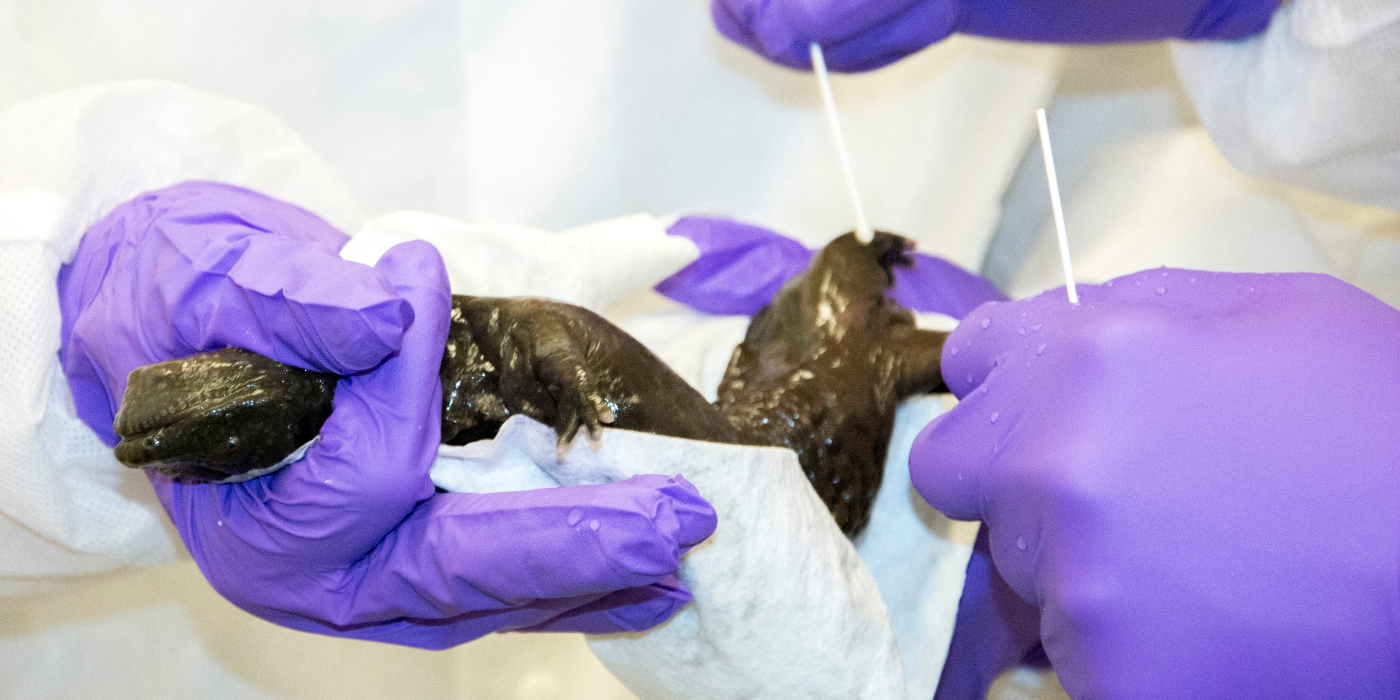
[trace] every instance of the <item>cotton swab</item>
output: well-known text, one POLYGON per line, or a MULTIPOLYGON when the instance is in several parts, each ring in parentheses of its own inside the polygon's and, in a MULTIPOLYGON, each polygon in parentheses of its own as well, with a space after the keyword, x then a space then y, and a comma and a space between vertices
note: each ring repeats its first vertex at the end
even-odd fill
POLYGON ((1070 303, 1076 306, 1079 302, 1073 275, 1061 201, 1044 108, 1039 108, 1036 113, 1039 127, 1040 138, 1054 216, 1066 285, 1067 295, 1070 303))
POLYGON ((866 219, 858 192, 841 128, 839 123, 829 78, 821 47, 816 42, 812 42, 809 47, 813 69, 817 77, 822 96, 829 125, 831 129, 847 188, 853 207, 856 219, 856 238, 862 242, 870 242, 873 238, 873 230, 866 219))

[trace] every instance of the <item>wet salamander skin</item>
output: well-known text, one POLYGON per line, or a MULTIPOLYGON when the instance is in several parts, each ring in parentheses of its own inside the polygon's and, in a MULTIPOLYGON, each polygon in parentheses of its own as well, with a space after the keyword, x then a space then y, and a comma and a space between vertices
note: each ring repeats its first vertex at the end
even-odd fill
MULTIPOLYGON (((916 330, 910 313, 886 297, 893 265, 907 264, 905 238, 879 232, 869 245, 847 234, 827 245, 804 274, 790 281, 752 321, 743 343, 736 349, 713 405, 635 339, 592 312, 568 304, 538 299, 455 296, 441 371, 443 392, 442 441, 450 445, 490 438, 507 418, 520 413, 553 426, 565 444, 581 429, 593 434, 602 425, 691 439, 792 448, 842 530, 852 537, 865 526, 879 484, 897 402, 908 395, 942 389, 939 362, 944 334, 916 330)), ((176 476, 215 481, 236 481, 260 475, 314 436, 330 413, 336 377, 294 368, 244 350, 232 348, 136 369, 113 426, 122 439, 115 453, 128 466, 154 469, 176 476)))
POLYGON ((579 429, 594 431, 603 425, 689 439, 734 443, 739 441, 738 433, 708 401, 637 340, 593 312, 570 304, 534 298, 488 298, 457 296, 453 299, 452 320, 440 374, 443 387, 442 441, 448 445, 492 438, 503 421, 519 413, 554 426, 563 443, 570 442, 579 429))
POLYGON ((259 475, 317 435, 330 414, 337 376, 302 370, 235 347, 137 368, 129 375, 127 388, 114 422, 114 430, 122 439, 115 449, 115 456, 126 465, 153 469, 169 475, 218 482, 240 481, 259 475))
POLYGON ((719 389, 717 408, 738 428, 746 443, 789 447, 795 451, 809 479, 843 531, 852 537, 865 527, 880 483, 898 402, 909 395, 944 390, 939 365, 945 333, 917 330, 911 313, 885 295, 893 280, 891 266, 909 263, 906 239, 879 231, 869 244, 860 244, 851 233, 836 239, 821 251, 806 271, 783 287, 772 303, 755 315, 740 346, 735 351, 719 389))
MULTIPOLYGON (((565 444, 582 428, 596 431, 602 425, 691 439, 739 443, 739 434, 709 402, 634 338, 587 309, 543 299, 454 296, 448 337, 440 370, 443 402, 441 440, 450 445, 491 438, 507 418, 521 413, 555 427, 565 444)), ((141 367, 131 373, 113 428, 122 439, 114 452, 127 466, 154 469, 171 476, 230 483, 256 477, 316 436, 331 412, 337 376, 295 368, 240 348, 227 349, 141 367)))

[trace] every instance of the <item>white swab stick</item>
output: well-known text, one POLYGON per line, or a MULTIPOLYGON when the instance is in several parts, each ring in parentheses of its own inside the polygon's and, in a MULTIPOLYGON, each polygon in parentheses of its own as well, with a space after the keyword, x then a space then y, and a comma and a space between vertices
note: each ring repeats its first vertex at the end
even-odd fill
POLYGON ((1036 113, 1039 127, 1040 138, 1054 216, 1066 285, 1067 295, 1071 304, 1077 305, 1079 302, 1072 269, 1061 201, 1044 108, 1039 108, 1036 113))
POLYGON ((862 242, 870 242, 873 238, 873 231, 866 219, 856 186, 851 165, 836 110, 829 78, 821 48, 816 42, 812 42, 809 47, 813 69, 818 79, 827 117, 833 136, 838 156, 843 172, 847 188, 853 207, 856 219, 856 238, 862 242))

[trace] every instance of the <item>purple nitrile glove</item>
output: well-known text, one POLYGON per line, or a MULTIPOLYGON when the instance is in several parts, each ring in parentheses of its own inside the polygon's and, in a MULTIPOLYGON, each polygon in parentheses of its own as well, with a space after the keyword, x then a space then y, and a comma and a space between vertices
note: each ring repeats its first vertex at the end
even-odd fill
POLYGON ((1061 289, 1022 301, 984 305, 964 320, 943 348, 943 375, 961 403, 925 428, 911 452, 912 481, 924 498, 951 517, 985 521, 997 570, 1020 596, 1040 607, 1043 644, 1069 695, 1079 698, 1400 697, 1400 418, 1400 312, 1334 277, 1312 274, 1235 274, 1158 269, 1079 289, 1082 302, 1071 307, 1061 289))
POLYGON ((700 251, 700 258, 654 287, 657 292, 706 313, 728 315, 752 315, 769 303, 784 283, 802 272, 814 254, 799 242, 761 227, 721 218, 690 216, 679 219, 667 229, 668 234, 685 237, 695 243, 700 251))
POLYGON ((913 267, 897 266, 893 268, 894 285, 888 294, 905 307, 918 312, 943 314, 959 320, 982 304, 991 301, 1004 301, 1009 298, 989 280, 966 270, 944 259, 916 252, 910 256, 913 262, 913 267))
POLYGON ((967 567, 952 636, 933 700, 984 700, 993 682, 1000 674, 1025 660, 1040 642, 1040 610, 1018 597, 991 562, 988 532, 985 527, 980 529, 967 567))
POLYGON ((643 476, 612 484, 493 494, 436 494, 427 473, 438 447, 441 412, 439 371, 451 308, 446 273, 439 254, 425 242, 394 246, 373 268, 339 259, 336 253, 347 237, 307 211, 246 190, 216 183, 189 182, 143 195, 117 208, 90 230, 58 280, 63 322, 61 359, 81 418, 113 445, 112 421, 130 369, 233 344, 303 368, 340 373, 332 415, 304 459, 268 476, 236 484, 178 483, 150 471, 152 485, 200 569, 216 590, 247 612, 293 629, 441 649, 499 630, 540 629, 604 632, 645 629, 668 618, 690 598, 675 577, 682 551, 706 538, 715 528, 715 513, 683 477, 643 476))
POLYGON ((1084 43, 1139 41, 1172 38, 1226 40, 1243 38, 1264 31, 1281 0, 1125 0, 1109 2, 1090 0, 712 0, 712 17, 720 33, 779 64, 803 70, 810 69, 809 43, 820 43, 829 69, 850 72, 877 69, 958 32, 1013 40, 1084 43))
MULTIPOLYGON (((669 234, 689 238, 700 250, 700 257, 685 268, 658 284, 655 290, 672 299, 711 314, 753 315, 770 302, 784 283, 807 268, 814 253, 797 241, 765 228, 722 218, 691 216, 677 220, 668 230, 669 234)), ((960 318, 985 301, 1007 299, 990 281, 968 272, 945 260, 920 253, 914 253, 914 267, 895 267, 895 284, 890 293, 895 300, 914 311, 938 313, 960 318)))

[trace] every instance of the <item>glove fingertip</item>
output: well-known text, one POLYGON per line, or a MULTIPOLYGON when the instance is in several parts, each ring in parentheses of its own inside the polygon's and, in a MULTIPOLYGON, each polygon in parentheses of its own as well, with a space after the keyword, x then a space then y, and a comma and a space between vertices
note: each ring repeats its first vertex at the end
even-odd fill
POLYGON ((717 513, 712 505, 702 497, 695 485, 678 474, 666 479, 666 484, 661 490, 670 500, 670 504, 678 525, 676 534, 677 542, 682 550, 686 550, 708 539, 716 530, 718 523, 717 513))
MULTIPOLYGON (((445 337, 448 318, 445 312, 450 306, 451 294, 445 266, 439 251, 429 243, 422 241, 410 241, 395 245, 383 254, 375 265, 375 270, 386 278, 389 289, 398 295, 367 308, 362 315, 366 336, 374 338, 378 347, 367 351, 362 361, 367 361, 378 352, 380 360, 401 350, 405 335, 419 319, 419 311, 429 314, 427 318, 438 326, 431 335, 441 335, 445 337), (423 309, 415 310, 414 304, 427 304, 423 309), (444 313, 437 314, 436 306, 442 306, 444 313)), ((374 361, 363 369, 378 365, 378 361, 374 361)))
POLYGON ((749 43, 751 39, 751 33, 747 31, 743 24, 726 4, 723 0, 712 0, 710 7, 711 18, 718 31, 726 38, 749 47, 756 48, 749 43))
MULTIPOLYGON (((777 32, 786 40, 764 41, 763 32, 754 25, 762 23, 764 18, 756 16, 741 17, 723 0, 713 0, 711 7, 712 21, 723 36, 778 64, 798 70, 810 70, 806 41, 800 40, 789 30, 777 32)), ((757 15, 760 10, 748 14, 757 15)), ((780 19, 778 24, 786 20, 780 19)))
POLYGON ((957 429, 958 416, 955 409, 933 420, 920 431, 911 448, 908 464, 913 487, 928 503, 951 519, 960 520, 982 520, 980 496, 980 472, 975 461, 969 459, 970 453, 979 449, 958 438, 957 429))
POLYGON ((414 240, 399 243, 391 247, 379 258, 374 267, 394 280, 397 286, 439 288, 445 291, 449 286, 445 264, 439 251, 431 244, 425 241, 414 240))
POLYGON ((1207 40, 1223 41, 1244 39, 1265 31, 1272 22, 1274 14, 1284 3, 1279 0, 1247 0, 1243 2, 1209 4, 1197 17, 1191 26, 1181 33, 1181 38, 1194 41, 1207 40))
POLYGON ((783 284, 807 268, 813 253, 797 241, 762 227, 722 218, 688 215, 668 227, 668 235, 684 237, 696 244, 700 251, 699 258, 655 286, 658 293, 699 310, 716 315, 753 315, 770 303, 783 284))
POLYGON ((645 588, 646 592, 656 596, 652 599, 610 609, 607 614, 610 620, 624 631, 637 632, 648 630, 669 620, 693 599, 692 595, 673 575, 661 581, 645 588))
POLYGON ((346 375, 353 374, 373 368, 401 349, 404 335, 415 319, 415 313, 411 305, 406 300, 394 298, 351 312, 350 324, 356 329, 333 331, 337 339, 333 356, 324 363, 336 373, 346 375))

